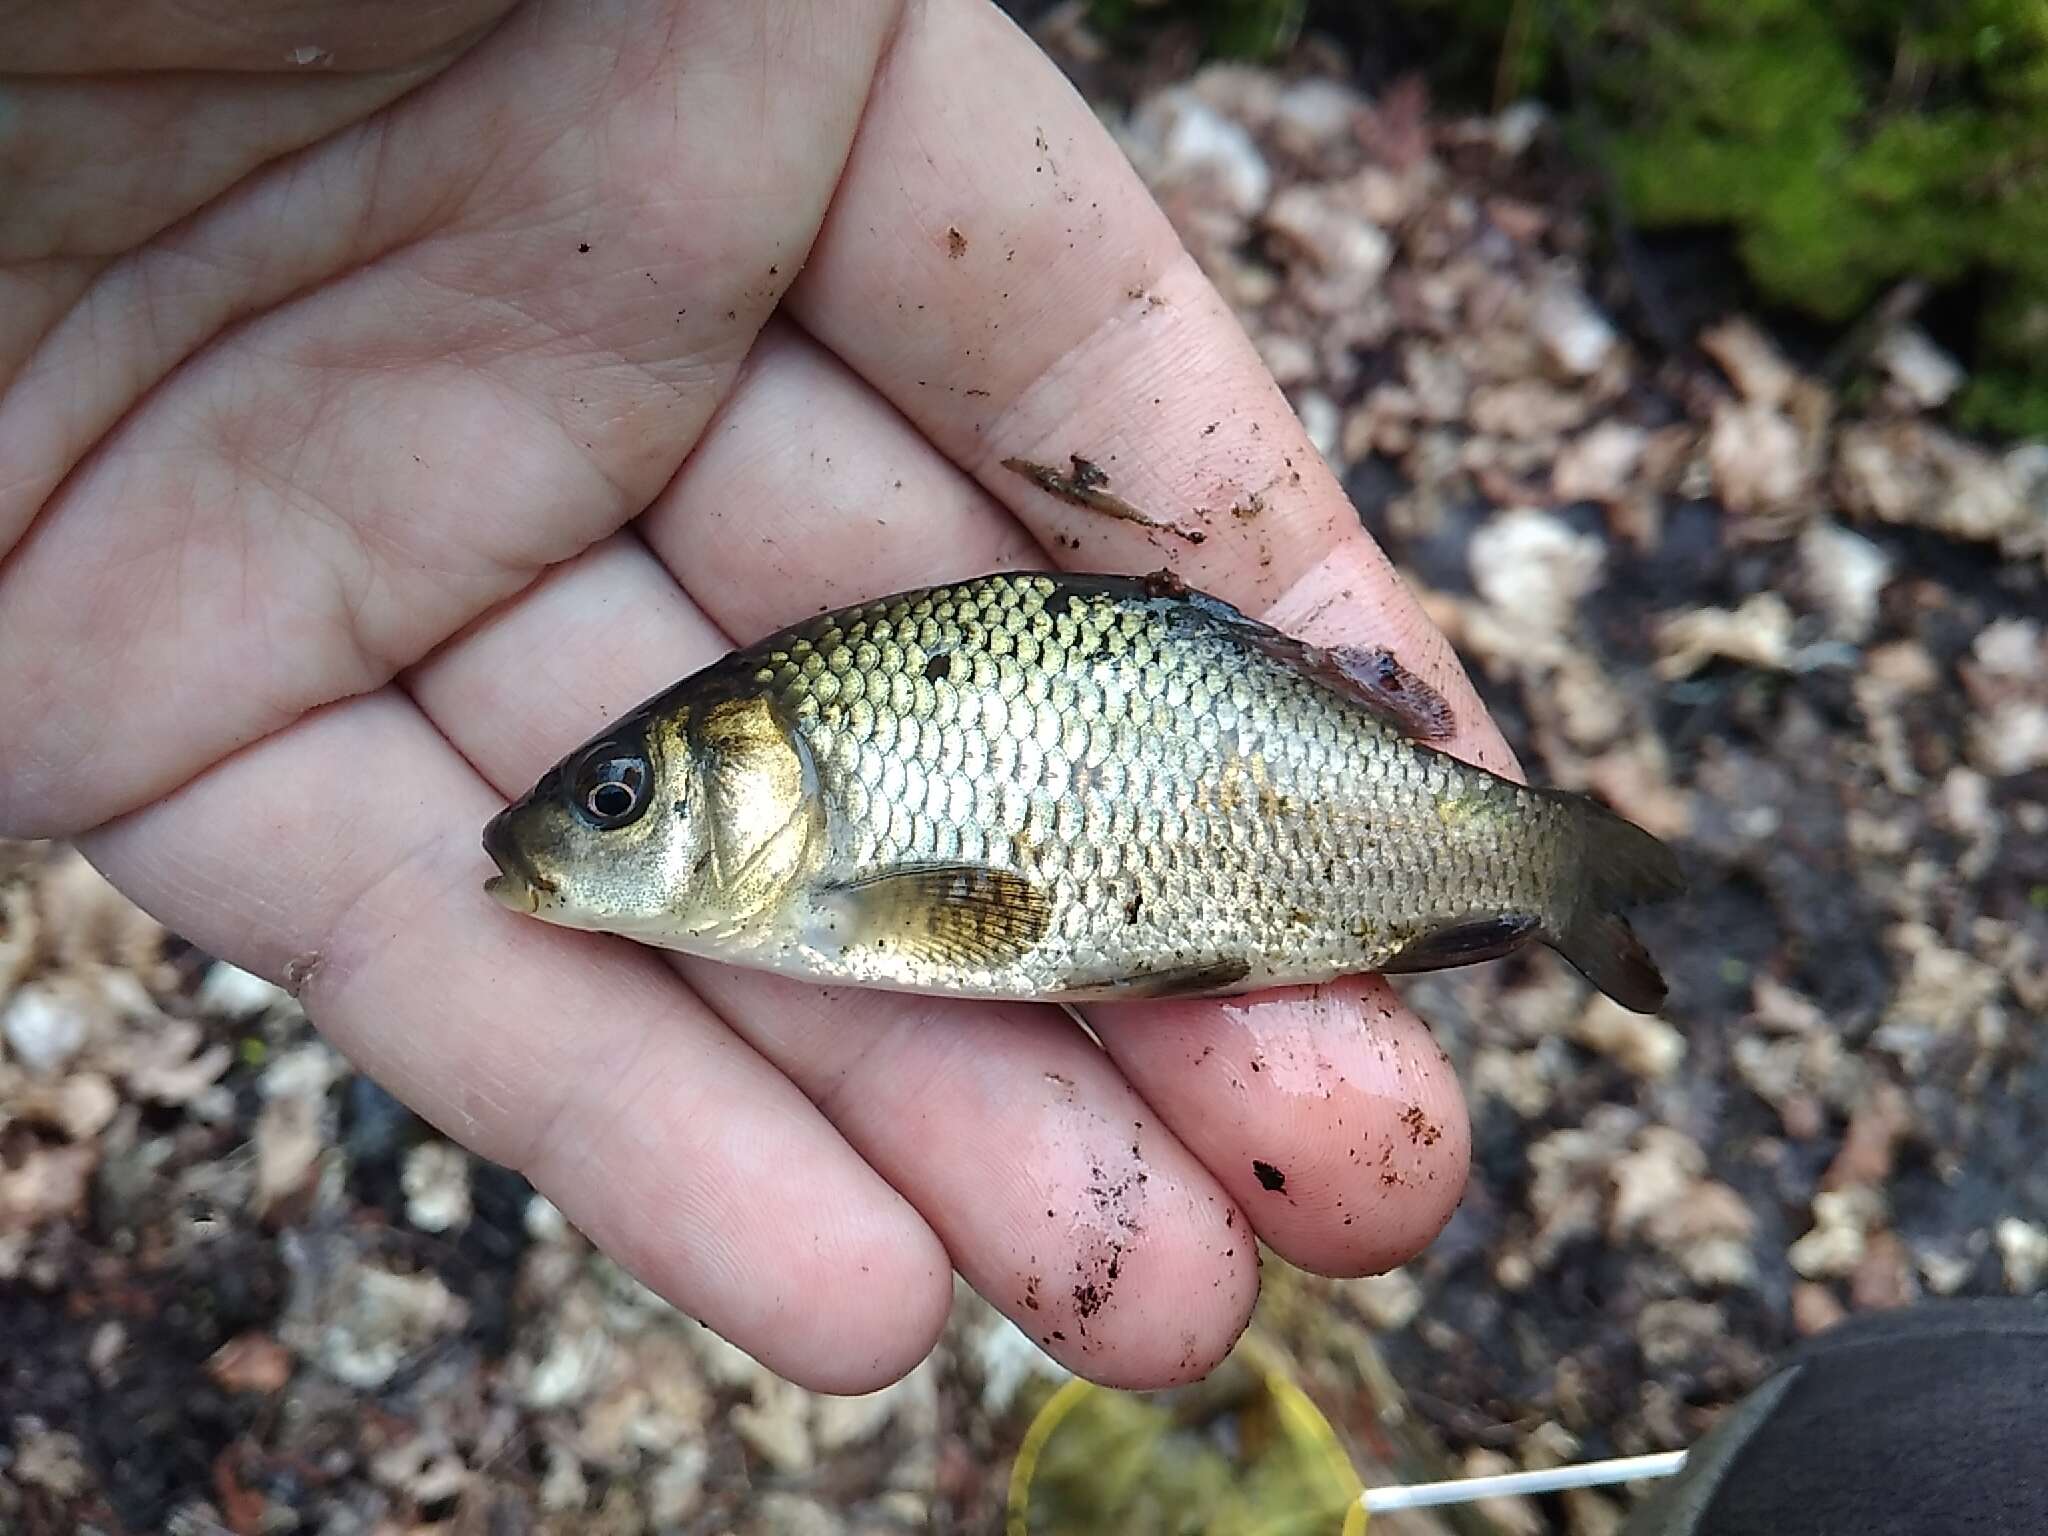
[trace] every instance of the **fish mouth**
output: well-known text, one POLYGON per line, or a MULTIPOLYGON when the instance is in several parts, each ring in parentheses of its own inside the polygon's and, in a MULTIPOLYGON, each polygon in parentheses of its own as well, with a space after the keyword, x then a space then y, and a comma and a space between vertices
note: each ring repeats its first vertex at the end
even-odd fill
POLYGON ((512 838, 509 822, 512 813, 509 807, 488 822, 483 835, 483 849, 500 872, 484 882, 484 891, 509 909, 530 914, 538 913, 542 895, 557 893, 557 883, 534 868, 512 838))
POLYGON ((530 915, 538 914, 539 893, 525 877, 501 873, 485 879, 483 890, 507 909, 530 915))

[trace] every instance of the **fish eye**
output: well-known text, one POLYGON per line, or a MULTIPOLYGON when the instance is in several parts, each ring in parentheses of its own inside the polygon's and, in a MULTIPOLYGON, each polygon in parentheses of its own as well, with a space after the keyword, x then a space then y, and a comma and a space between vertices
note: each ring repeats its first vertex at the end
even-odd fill
POLYGON ((586 820, 601 830, 611 830, 627 824, 639 816, 648 802, 651 776, 644 756, 608 743, 586 756, 576 773, 571 791, 571 802, 586 820))

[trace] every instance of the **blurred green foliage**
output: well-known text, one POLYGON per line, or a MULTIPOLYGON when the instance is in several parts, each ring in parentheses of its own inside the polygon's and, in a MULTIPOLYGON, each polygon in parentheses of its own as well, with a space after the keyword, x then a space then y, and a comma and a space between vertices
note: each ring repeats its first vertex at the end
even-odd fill
POLYGON ((1290 48, 1298 35, 1308 0, 1091 0, 1090 21, 1105 35, 1123 37, 1137 36, 1154 26, 1168 24, 1192 25, 1208 55, 1233 58, 1266 58, 1290 48))
MULTIPOLYGON (((1399 0, 1399 8, 1443 44, 1426 66, 1439 90, 1576 100, 1593 149, 1614 172, 1629 218, 1642 229, 1710 228, 1732 231, 1744 267, 1765 300, 1834 324, 1855 318, 1898 282, 1917 278, 1962 297, 1976 315, 1972 384, 1955 408, 1960 425, 1995 433, 2048 433, 2048 0, 1399 0)), ((1300 0, 1097 0, 1123 27, 1138 13, 1198 21, 1217 9, 1232 13, 1229 27, 1205 31, 1214 51, 1246 52, 1245 40, 1269 36, 1268 54, 1292 39, 1278 23, 1300 0)), ((1317 0, 1296 21, 1370 45, 1376 21, 1360 0, 1317 0)))

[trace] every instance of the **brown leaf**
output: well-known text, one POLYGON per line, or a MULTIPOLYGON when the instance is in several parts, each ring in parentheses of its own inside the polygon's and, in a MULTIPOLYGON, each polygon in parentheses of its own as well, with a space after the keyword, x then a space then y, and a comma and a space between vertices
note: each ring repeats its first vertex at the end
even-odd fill
POLYGON ((225 1073, 232 1060, 228 1047, 220 1042, 205 1047, 201 1027, 189 1020, 164 1018, 146 1030, 131 1031, 126 1049, 129 1059, 121 1063, 129 1090, 136 1097, 173 1106, 188 1103, 225 1073))
POLYGON ((262 1493, 242 1483, 237 1463, 240 1458, 239 1447, 230 1445, 223 1448, 213 1463, 212 1479, 223 1522, 236 1536, 258 1536, 265 1530, 268 1501, 262 1493))
POLYGON ((1396 170, 1411 168, 1427 160, 1430 154, 1429 89, 1426 79, 1418 74, 1406 75, 1392 85, 1361 115, 1360 136, 1368 150, 1382 163, 1396 170))
POLYGON ((37 951, 40 926, 32 886, 24 884, 0 885, 0 999, 6 999, 27 976, 37 951))
POLYGON ((1851 1301, 1856 1311, 1890 1310, 1907 1305, 1916 1300, 1920 1293, 1910 1253, 1895 1231, 1883 1230, 1869 1236, 1864 1252, 1851 1277, 1851 1301))
POLYGON ((226 1391, 273 1394, 281 1390, 291 1377, 293 1365, 291 1353, 284 1345, 266 1333, 252 1331, 236 1336, 219 1347, 205 1364, 208 1375, 226 1391))
POLYGON ((1791 417, 1772 406, 1756 402, 1741 404, 1725 401, 1714 409, 1707 450, 1717 494, 1730 511, 1741 516, 1768 520, 1796 513, 1811 498, 1813 477, 1808 445, 1791 417))
POLYGON ((1698 339, 1700 348, 1720 366, 1743 399, 1771 409, 1787 402, 1799 380, 1795 372, 1765 335, 1747 320, 1731 319, 1702 332, 1698 339))
POLYGON ((106 1078, 97 1072, 79 1071, 54 1082, 30 1083, 10 1107, 22 1120, 51 1126, 61 1130, 68 1139, 80 1142, 96 1134, 110 1124, 119 1106, 119 1098, 106 1078))
POLYGON ((1814 1282, 1801 1282, 1794 1286, 1791 1297, 1791 1313, 1795 1330, 1801 1337, 1810 1337, 1823 1332, 1837 1324, 1847 1315, 1846 1310, 1830 1288, 1814 1282))
POLYGON ((30 1226, 47 1219, 82 1211, 89 1182, 100 1155, 96 1145, 84 1143, 62 1147, 32 1149, 18 1168, 0 1172, 0 1229, 15 1226, 30 1226))
POLYGON ((61 969, 82 969, 101 964, 136 973, 148 983, 156 981, 166 931, 119 892, 81 855, 67 847, 44 871, 38 885, 43 932, 61 969))
POLYGON ((1891 1178, 1896 1145, 1913 1124, 1912 1109, 1904 1093, 1890 1082, 1879 1082, 1866 1093, 1854 1109, 1839 1153, 1821 1178, 1821 1189, 1834 1189, 1857 1185, 1881 1187, 1891 1178))

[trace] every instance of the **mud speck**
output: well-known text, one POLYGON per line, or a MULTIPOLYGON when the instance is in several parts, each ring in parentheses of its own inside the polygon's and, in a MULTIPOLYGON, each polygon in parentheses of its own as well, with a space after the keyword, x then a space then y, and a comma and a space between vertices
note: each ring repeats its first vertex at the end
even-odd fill
POLYGON ((1427 1147, 1435 1145, 1441 1135, 1440 1129, 1430 1121, 1418 1105, 1411 1105, 1400 1115, 1400 1122, 1408 1131, 1411 1144, 1427 1147))
POLYGON ((1108 1305, 1122 1273, 1122 1261, 1130 1241, 1141 1232, 1140 1205, 1147 1176, 1140 1161, 1136 1138, 1114 1153, 1090 1165, 1089 1180, 1083 1191, 1092 1201, 1099 1238, 1075 1260, 1072 1299, 1076 1319, 1085 1338, 1089 1321, 1108 1305))
POLYGON ((967 253, 969 242, 963 232, 957 227, 949 227, 946 232, 947 253, 950 259, 958 260, 967 253))
POLYGON ((1084 1322, 1094 1317, 1108 1300, 1107 1286, 1099 1286, 1091 1280, 1084 1280, 1075 1286, 1072 1294, 1077 1316, 1084 1322))
POLYGON ((1261 1186, 1269 1192, 1284 1192, 1286 1185, 1286 1175, 1277 1167, 1262 1160, 1255 1160, 1251 1163, 1254 1174, 1261 1186))

